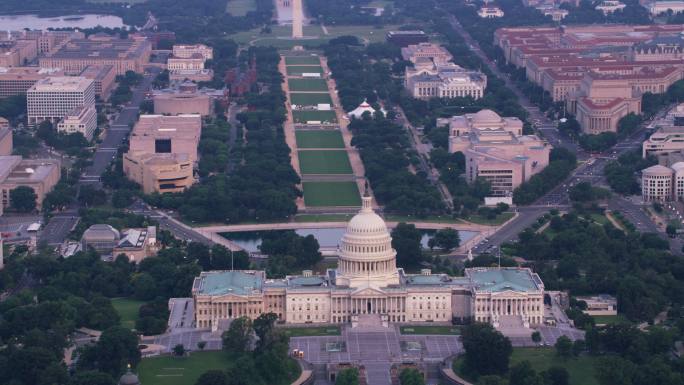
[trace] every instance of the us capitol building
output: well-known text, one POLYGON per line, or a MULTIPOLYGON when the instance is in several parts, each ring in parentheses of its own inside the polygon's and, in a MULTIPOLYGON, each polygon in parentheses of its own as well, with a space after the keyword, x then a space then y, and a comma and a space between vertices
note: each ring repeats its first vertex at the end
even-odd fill
POLYGON ((391 323, 451 322, 453 318, 489 322, 497 327, 501 324, 515 324, 526 327, 543 323, 543 307, 544 286, 538 275, 526 268, 466 268, 465 277, 452 277, 445 274, 432 274, 427 268, 419 274, 406 274, 403 269, 396 266, 396 252, 392 247, 390 234, 383 219, 371 209, 371 197, 364 197, 361 211, 351 219, 341 240, 338 268, 329 270, 323 275, 315 275, 305 270, 302 275, 288 276, 284 279, 268 279, 263 271, 206 271, 194 280, 192 291, 194 307, 195 327, 216 330, 220 321, 242 317, 256 318, 263 313, 275 313, 281 321, 291 324, 331 324, 350 323, 354 325, 362 318, 372 318, 386 326, 391 323))

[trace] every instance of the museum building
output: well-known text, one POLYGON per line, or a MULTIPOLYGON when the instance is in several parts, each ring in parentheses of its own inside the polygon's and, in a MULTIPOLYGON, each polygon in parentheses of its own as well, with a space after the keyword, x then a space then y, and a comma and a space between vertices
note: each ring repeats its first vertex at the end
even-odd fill
POLYGON ((325 275, 315 275, 310 271, 304 271, 302 275, 287 277, 283 279, 268 279, 263 271, 244 270, 236 271, 206 271, 194 280, 192 291, 196 328, 209 328, 216 330, 220 321, 242 317, 255 318, 264 313, 275 313, 281 321, 291 324, 320 323, 357 323, 360 317, 374 317, 384 325, 391 323, 449 322, 455 319, 489 322, 496 326, 505 319, 507 325, 513 323, 526 327, 543 323, 543 307, 544 286, 538 275, 527 268, 467 268, 464 277, 452 277, 445 274, 432 274, 429 269, 422 270, 420 274, 406 274, 403 269, 396 266, 396 252, 392 247, 390 234, 383 219, 372 210, 370 197, 365 196, 360 212, 350 220, 339 246, 339 260, 337 269, 328 269, 325 275))

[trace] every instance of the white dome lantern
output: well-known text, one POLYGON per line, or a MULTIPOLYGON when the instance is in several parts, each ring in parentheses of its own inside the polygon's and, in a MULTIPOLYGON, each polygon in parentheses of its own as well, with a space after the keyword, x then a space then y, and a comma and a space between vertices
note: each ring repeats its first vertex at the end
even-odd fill
POLYGON ((391 244, 391 237, 384 220, 372 210, 372 198, 366 192, 362 199, 362 209, 349 222, 345 233, 341 240, 339 262, 337 271, 336 284, 340 286, 359 287, 385 287, 399 284, 399 278, 396 266, 396 253, 391 244))

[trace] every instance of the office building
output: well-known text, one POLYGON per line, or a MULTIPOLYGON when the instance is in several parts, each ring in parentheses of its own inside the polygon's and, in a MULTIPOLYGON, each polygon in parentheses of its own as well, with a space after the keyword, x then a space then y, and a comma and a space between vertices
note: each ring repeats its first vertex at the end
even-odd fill
POLYGON ((175 44, 172 48, 172 53, 174 57, 179 58, 193 58, 199 55, 204 61, 213 59, 213 48, 202 44, 189 45, 175 44))
POLYGON ((97 114, 95 108, 92 106, 87 107, 81 106, 83 107, 76 107, 65 116, 57 125, 57 131, 68 134, 81 133, 87 140, 91 140, 97 127, 97 114))
POLYGON ((504 12, 499 7, 493 6, 482 6, 478 11, 477 13, 479 17, 484 18, 499 18, 504 16, 504 12))
POLYGON ((424 32, 420 30, 415 30, 411 31, 389 31, 386 36, 386 41, 400 47, 405 47, 411 45, 416 45, 422 43, 427 43, 429 39, 428 35, 424 32))
POLYGON ((195 181, 193 174, 194 163, 186 153, 176 154, 165 153, 161 154, 156 154, 137 151, 130 151, 123 156, 123 166, 125 175, 131 180, 139 184, 145 194, 150 194, 155 192, 162 193, 174 193, 181 192, 190 187, 195 181))
POLYGON ((49 77, 38 81, 28 90, 27 95, 28 124, 35 125, 46 120, 56 124, 75 109, 83 107, 87 109, 95 106, 95 89, 93 80, 82 77, 75 77, 49 77))
POLYGON ((82 77, 93 80, 94 84, 96 97, 103 101, 107 101, 115 87, 116 77, 116 73, 115 68, 111 65, 89 65, 78 75, 82 77))
POLYGON ((678 105, 666 114, 665 118, 656 120, 651 124, 657 129, 642 143, 642 156, 645 158, 649 156, 658 156, 673 153, 678 153, 684 151, 684 103, 678 105))
POLYGON ((281 279, 267 278, 264 271, 243 270, 237 271, 204 271, 196 278, 192 287, 196 328, 217 330, 219 322, 245 316, 254 319, 265 313, 275 313, 280 321, 290 324, 373 324, 386 326, 392 323, 447 323, 457 319, 491 323, 496 327, 502 324, 529 327, 543 323, 543 308, 544 286, 538 275, 526 268, 482 268, 466 269, 464 277, 452 277, 445 274, 432 274, 429 269, 422 270, 420 274, 408 274, 396 266, 396 252, 392 247, 392 239, 383 219, 372 211, 370 196, 364 196, 362 210, 351 219, 341 240, 338 267, 318 276, 309 271, 281 279))
POLYGON ((191 186, 195 181, 193 174, 194 165, 197 160, 197 150, 201 133, 201 115, 188 115, 167 116, 159 115, 143 115, 134 127, 130 137, 129 153, 124 154, 123 164, 124 172, 128 178, 141 185, 145 193, 160 192, 179 192, 191 186))
POLYGON ((221 90, 207 89, 199 89, 197 85, 191 82, 186 82, 177 87, 163 90, 155 90, 153 96, 154 110, 154 114, 165 115, 194 114, 199 114, 204 117, 212 114, 215 100, 222 100, 225 96, 221 90))
POLYGON ((670 0, 664 1, 654 1, 647 5, 647 9, 652 16, 657 16, 670 13, 676 14, 684 11, 684 1, 670 0))
POLYGON ((669 167, 661 165, 655 165, 642 170, 642 198, 644 202, 663 202, 675 200, 674 191, 675 180, 680 181, 684 181, 684 163, 677 163, 669 167))
POLYGON ((449 125, 449 153, 462 152, 466 160, 466 166, 465 177, 467 182, 472 183, 478 178, 486 179, 491 184, 491 195, 497 197, 504 197, 511 196, 514 189, 545 168, 549 162, 550 146, 536 135, 523 135, 523 123, 518 118, 512 117, 502 118, 493 111, 485 109, 473 114, 467 114, 446 119, 439 119, 437 125, 449 125))
POLYGON ((564 101, 568 112, 575 115, 585 134, 599 134, 605 132, 616 132, 619 120, 629 113, 641 114, 641 96, 645 93, 663 93, 675 82, 683 78, 684 70, 682 33, 684 25, 611 25, 500 28, 495 33, 495 44, 501 48, 507 62, 524 69, 528 79, 550 93, 554 101, 564 101))
POLYGON ((186 153, 191 162, 196 162, 198 158, 197 154, 197 150, 201 133, 201 118, 199 114, 189 115, 166 116, 160 115, 141 115, 138 121, 131 132, 129 150, 131 152, 138 152, 150 154, 177 154, 186 153))
POLYGON ((0 99, 11 96, 25 94, 38 81, 51 76, 63 76, 64 72, 60 69, 56 69, 35 67, 0 67, 0 99))
POLYGON ((585 310, 583 310, 584 313, 593 316, 613 316, 617 315, 617 299, 611 295, 605 294, 600 294, 593 296, 580 296, 576 297, 576 300, 585 302, 587 306, 585 310))
POLYGON ((624 9, 626 6, 625 4, 617 0, 604 0, 594 8, 604 13, 604 15, 606 15, 615 12, 615 11, 624 9))
POLYGON ((465 69, 451 62, 452 56, 446 49, 438 45, 427 43, 422 43, 417 45, 412 45, 402 48, 402 57, 414 64, 405 68, 405 87, 413 97, 421 99, 440 98, 470 97, 477 99, 483 97, 487 82, 486 76, 480 72, 465 69))
POLYGON ((73 39, 60 46, 57 50, 39 58, 40 67, 61 68, 69 74, 77 75, 90 65, 113 66, 117 75, 123 75, 128 71, 143 73, 145 65, 149 63, 151 51, 151 43, 143 38, 119 39, 118 37, 95 34, 86 39, 73 39))
POLYGON ((24 66, 37 58, 38 50, 36 42, 32 40, 19 40, 12 38, 8 40, 0 40, 0 67, 13 67, 24 66))
POLYGON ((2 202, 2 206, 5 208, 10 206, 10 191, 20 186, 24 186, 32 188, 36 194, 37 209, 41 209, 44 198, 54 187, 59 181, 61 173, 61 168, 59 160, 43 159, 23 159, 19 156, 0 156, 0 191, 2 202))

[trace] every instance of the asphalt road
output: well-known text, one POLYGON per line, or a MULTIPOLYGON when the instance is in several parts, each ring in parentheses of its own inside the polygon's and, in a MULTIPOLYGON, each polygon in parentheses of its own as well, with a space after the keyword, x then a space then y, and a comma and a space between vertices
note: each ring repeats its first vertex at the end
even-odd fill
MULTIPOLYGON (((141 83, 132 90, 133 95, 130 103, 125 106, 106 132, 103 141, 97 147, 92 159, 94 163, 87 168, 81 177, 77 186, 88 184, 99 184, 101 175, 116 156, 118 148, 128 136, 132 125, 137 119, 140 104, 144 101, 145 96, 158 72, 158 68, 152 68, 151 73, 146 73, 141 83)), ((76 201, 63 211, 50 218, 41 233, 39 242, 53 247, 61 245, 78 222, 79 218, 78 213, 80 206, 76 201)))

